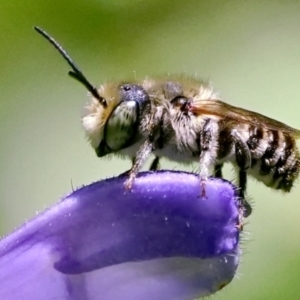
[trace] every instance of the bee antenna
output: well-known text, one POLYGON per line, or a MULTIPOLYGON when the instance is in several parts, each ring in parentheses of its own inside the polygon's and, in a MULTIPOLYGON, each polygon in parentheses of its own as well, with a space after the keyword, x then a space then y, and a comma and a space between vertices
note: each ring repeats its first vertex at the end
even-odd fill
POLYGON ((59 52, 71 67, 73 71, 69 71, 68 73, 71 77, 75 79, 84 85, 91 94, 105 107, 107 107, 107 104, 104 98, 100 96, 96 88, 93 86, 91 84, 86 78, 81 71, 76 65, 67 53, 58 42, 53 39, 47 32, 40 28, 36 26, 35 25, 34 29, 51 43, 59 52))

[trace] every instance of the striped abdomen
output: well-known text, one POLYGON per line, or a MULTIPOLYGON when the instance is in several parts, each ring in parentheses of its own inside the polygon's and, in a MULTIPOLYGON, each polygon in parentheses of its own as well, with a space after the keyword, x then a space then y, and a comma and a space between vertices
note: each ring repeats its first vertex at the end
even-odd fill
POLYGON ((253 154, 252 159, 252 164, 250 174, 254 171, 253 175, 264 182, 267 186, 287 192, 290 191, 296 178, 298 177, 300 169, 300 157, 295 138, 290 133, 262 128, 257 128, 249 127, 249 138, 247 142, 249 148, 253 154))
MULTIPOLYGON (((251 175, 259 181, 263 182, 266 186, 286 192, 290 191, 296 178, 298 177, 300 169, 300 156, 295 139, 291 133, 261 127, 257 127, 247 124, 242 124, 241 129, 239 130, 251 153, 251 166, 246 172, 251 175)), ((230 134, 232 128, 223 127, 223 128, 220 132, 218 158, 221 159, 229 155, 234 149, 234 141, 230 134)), ((236 160, 236 157, 232 157, 232 159, 236 160)))

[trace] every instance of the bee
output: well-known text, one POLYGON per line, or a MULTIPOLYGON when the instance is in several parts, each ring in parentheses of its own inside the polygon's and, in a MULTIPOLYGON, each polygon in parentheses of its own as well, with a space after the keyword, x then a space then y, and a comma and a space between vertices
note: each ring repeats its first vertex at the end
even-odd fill
POLYGON ((230 105, 222 101, 219 95, 210 84, 203 81, 184 77, 170 77, 157 79, 147 78, 143 80, 132 82, 116 82, 102 84, 99 88, 95 88, 86 78, 61 46, 42 29, 35 27, 36 31, 46 38, 60 53, 71 67, 69 75, 77 80, 85 86, 92 96, 86 108, 87 113, 82 117, 82 122, 86 135, 99 158, 109 154, 132 158, 132 166, 128 173, 128 178, 125 183, 126 188, 131 187, 138 172, 152 153, 155 157, 149 170, 157 170, 159 166, 159 161, 162 157, 181 163, 199 162, 199 174, 202 190, 205 195, 205 182, 212 173, 217 177, 223 177, 222 172, 223 164, 229 162, 237 169, 240 198, 243 204, 244 216, 250 215, 252 208, 245 199, 247 176, 250 175, 270 188, 287 192, 291 190, 300 170, 300 157, 296 142, 300 135, 300 131, 285 124, 252 111, 230 105))

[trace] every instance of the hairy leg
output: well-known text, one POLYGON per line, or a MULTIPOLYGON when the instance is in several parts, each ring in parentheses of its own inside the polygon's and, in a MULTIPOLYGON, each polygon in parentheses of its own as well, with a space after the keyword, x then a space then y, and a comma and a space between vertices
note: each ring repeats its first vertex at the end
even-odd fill
POLYGON ((144 142, 144 143, 139 150, 136 156, 133 160, 133 164, 131 169, 130 169, 128 173, 129 177, 126 181, 125 183, 125 187, 129 190, 132 186, 133 182, 136 177, 137 174, 151 153, 153 149, 153 147, 152 142, 151 142, 148 140, 144 142))
POLYGON ((251 214, 252 210, 251 206, 247 201, 245 198, 246 191, 247 185, 247 175, 246 170, 251 167, 251 154, 248 146, 242 139, 239 134, 235 131, 233 134, 235 140, 236 150, 235 149, 236 153, 235 152, 236 157, 236 161, 239 168, 239 175, 238 173, 239 181, 239 189, 240 187, 239 194, 244 210, 244 217, 248 217, 251 214))

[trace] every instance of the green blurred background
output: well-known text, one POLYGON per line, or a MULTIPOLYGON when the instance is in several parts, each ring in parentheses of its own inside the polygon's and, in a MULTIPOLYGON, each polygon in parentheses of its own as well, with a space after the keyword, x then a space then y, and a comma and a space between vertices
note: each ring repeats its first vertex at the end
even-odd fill
MULTIPOLYGON (((41 1, 36 0, 16 1, 2 0, 0 6, 0 80, 1 84, 0 115, 0 234, 5 235, 40 211, 53 204, 63 195, 69 192, 72 188, 121 173, 130 166, 128 161, 97 159, 84 138, 80 120, 82 108, 87 100, 85 89, 66 75, 69 68, 52 46, 33 31, 32 26, 38 25, 45 29, 62 44, 92 82, 97 84, 110 79, 125 79, 129 77, 171 73, 184 73, 210 78, 225 100, 232 104, 260 112, 300 128, 300 97, 299 93, 300 71, 300 1, 230 1, 124 0, 115 1, 103 0, 69 1, 65 0, 41 1)), ((249 188, 254 204, 254 213, 249 219, 242 242, 243 253, 242 260, 236 279, 223 291, 216 295, 214 299, 300 299, 300 245, 299 232, 300 222, 299 183, 290 195, 276 193, 251 180, 249 188)), ((163 162, 164 167, 180 169, 178 164, 163 162)), ((233 179, 234 175, 228 167, 227 178, 233 179)))

